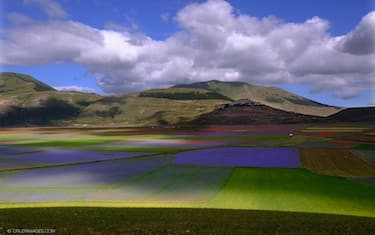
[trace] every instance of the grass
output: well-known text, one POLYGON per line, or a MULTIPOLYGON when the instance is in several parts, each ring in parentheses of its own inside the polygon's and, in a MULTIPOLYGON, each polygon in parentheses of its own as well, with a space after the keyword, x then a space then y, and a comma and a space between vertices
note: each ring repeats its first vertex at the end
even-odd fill
POLYGON ((227 103, 227 100, 217 99, 198 100, 200 101, 193 100, 174 100, 163 98, 141 97, 124 97, 122 102, 119 106, 119 114, 113 117, 102 118, 97 115, 97 111, 103 111, 108 109, 108 104, 99 102, 89 105, 77 120, 77 123, 97 124, 100 125, 104 123, 110 124, 111 123, 129 125, 127 124, 136 125, 160 125, 177 123, 183 121, 191 120, 203 113, 212 111, 217 104, 227 103))
POLYGON ((141 175, 131 180, 118 185, 112 189, 98 193, 95 198, 95 200, 101 200, 127 202, 144 202, 148 203, 157 202, 165 202, 169 203, 173 202, 178 203, 188 202, 195 203, 201 203, 209 200, 217 193, 230 175, 233 170, 229 168, 203 167, 179 166, 169 165, 141 175))
POLYGON ((203 89, 195 88, 169 88, 167 89, 155 89, 144 91, 139 93, 139 97, 144 97, 163 98, 179 100, 192 100, 213 99, 220 99, 229 101, 233 101, 227 97, 226 97, 221 94, 203 89))
POLYGON ((138 146, 117 146, 109 145, 107 146, 89 146, 84 149, 91 150, 102 151, 123 152, 123 151, 128 152, 137 152, 148 153, 169 154, 174 154, 179 152, 193 150, 198 149, 194 147, 181 147, 177 146, 175 147, 165 146, 161 147, 154 146, 156 147, 138 146))
POLYGON ((101 144, 104 144, 114 142, 130 140, 141 140, 164 139, 170 139, 170 136, 162 135, 152 135, 130 136, 132 135, 124 136, 119 135, 117 136, 81 135, 45 135, 33 134, 31 135, 24 135, 0 136, 0 141, 9 142, 14 145, 29 147, 53 147, 74 148, 78 148, 101 144))
POLYGON ((370 216, 375 217, 375 187, 372 186, 346 180, 341 178, 324 176, 312 173, 302 169, 284 169, 236 168, 226 184, 212 201, 207 204, 208 207, 213 208, 250 209, 308 212, 319 213, 346 214, 351 215, 370 216))
MULTIPOLYGON (((170 165, 166 166, 165 164, 153 169, 148 169, 126 178, 126 174, 115 182, 103 182, 103 178, 110 176, 114 171, 110 171, 104 176, 103 172, 95 168, 91 173, 83 168, 79 171, 72 171, 68 166, 65 170, 59 169, 56 175, 50 170, 49 182, 45 182, 44 175, 37 172, 17 181, 17 178, 12 184, 12 179, 24 176, 21 174, 33 173, 29 171, 16 172, 15 174, 1 175, 4 179, 4 183, 0 185, 0 195, 1 201, 11 205, 17 202, 35 202, 38 206, 38 202, 49 201, 72 201, 81 200, 83 204, 90 201, 137 202, 141 202, 145 204, 159 203, 169 203, 173 202, 179 204, 186 202, 188 207, 190 202, 195 206, 212 198, 219 190, 231 173, 232 169, 228 168, 179 166, 170 165), (81 183, 79 180, 84 181, 88 174, 93 177, 92 182, 81 183), (65 177, 60 176, 62 171, 66 172, 65 177), (70 192, 65 196, 64 192, 70 192), (39 181, 44 181, 43 185, 39 181)), ((149 161, 153 161, 153 157, 149 158, 128 160, 125 161, 132 165, 126 167, 125 162, 117 162, 123 167, 118 167, 115 171, 121 170, 128 172, 142 164, 133 164, 142 161, 145 165, 149 161)), ((97 162, 93 167, 97 166, 97 162)))
POLYGON ((152 209, 148 208, 24 208, 20 209, 0 209, 0 226, 4 232, 11 228, 49 228, 56 229, 56 234, 367 234, 373 233, 375 226, 375 219, 371 218, 344 216, 303 213, 273 212, 240 210, 194 209, 157 208, 152 209))
POLYGON ((28 139, 22 140, 25 142, 23 143, 19 143, 19 145, 27 147, 51 147, 74 148, 79 148, 86 147, 90 145, 100 144, 110 142, 122 140, 124 139, 124 137, 118 136, 81 136, 77 137, 72 137, 68 138, 54 139, 53 137, 50 139, 28 139))
MULTIPOLYGON (((102 201, 97 198, 92 198, 93 201, 73 201, 61 202, 23 203, 1 202, 0 208, 53 207, 67 207, 71 206, 80 207, 130 207, 145 208, 149 207, 168 208, 174 207, 183 208, 211 208, 230 209, 304 212, 349 215, 375 217, 375 186, 351 181, 341 178, 318 175, 302 169, 286 169, 236 168, 226 182, 225 177, 216 182, 211 176, 206 179, 207 175, 199 168, 177 172, 172 172, 156 170, 112 187, 107 191, 104 187, 102 191, 112 192, 108 195, 114 198, 117 192, 122 198, 121 191, 126 194, 142 192, 145 200, 136 201, 132 200, 124 201, 102 201), (225 182, 219 192, 209 201, 204 201, 214 195, 209 192, 217 190, 218 181, 225 182), (170 179, 165 175, 171 175, 170 179), (204 197, 198 197, 201 193, 204 197), (178 200, 173 200, 174 196, 178 200)), ((215 174, 219 176, 227 174, 219 171, 215 174)), ((211 173, 215 172, 214 168, 211 173)))
POLYGON ((234 100, 243 99, 248 99, 266 104, 275 108, 282 109, 289 111, 320 116, 326 116, 335 113, 339 110, 334 107, 325 106, 302 97, 293 94, 279 88, 271 87, 258 86, 244 83, 232 82, 209 81, 207 82, 196 83, 185 85, 175 86, 180 87, 201 88, 216 92, 221 94, 234 100))
POLYGON ((5 72, 1 72, 0 75, 0 92, 15 91, 33 90, 38 91, 54 91, 54 89, 46 84, 43 83, 30 76, 24 74, 20 74, 5 72))

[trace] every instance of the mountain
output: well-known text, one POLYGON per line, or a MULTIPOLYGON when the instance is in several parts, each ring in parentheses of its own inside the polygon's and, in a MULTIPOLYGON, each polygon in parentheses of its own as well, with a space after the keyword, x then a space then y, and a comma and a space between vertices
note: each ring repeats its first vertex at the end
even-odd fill
POLYGON ((77 119, 79 123, 93 124, 104 123, 116 125, 160 125, 175 124, 193 119, 203 113, 212 111, 216 105, 228 102, 228 99, 194 99, 194 97, 187 97, 185 98, 178 95, 177 98, 169 96, 169 98, 158 98, 140 94, 134 94, 130 96, 124 95, 104 97, 92 103, 84 109, 77 119))
POLYGON ((4 72, 5 73, 0 73, 0 93, 9 92, 17 92, 17 93, 21 92, 42 91, 55 91, 55 89, 41 82, 30 76, 23 74, 4 72))
POLYGON ((310 115, 321 116, 328 116, 340 110, 340 108, 319 103, 291 93, 279 88, 252 85, 244 82, 224 82, 213 80, 212 81, 187 84, 173 86, 173 88, 199 88, 219 93, 233 100, 247 99, 264 104, 277 109, 310 115))
POLYGON ((219 105, 218 104, 212 112, 202 114, 192 121, 185 123, 188 125, 226 125, 239 124, 243 125, 250 124, 282 124, 305 123, 331 123, 350 122, 375 123, 375 107, 348 108, 340 111, 327 117, 323 117, 308 115, 276 109, 258 102, 255 102, 248 99, 242 99, 233 102, 219 105))
POLYGON ((314 116, 302 114, 276 109, 266 105, 246 99, 242 99, 234 102, 220 105, 216 106, 215 110, 211 112, 203 114, 199 116, 194 120, 186 124, 195 125, 222 125, 239 124, 243 125, 248 124, 267 124, 271 123, 275 124, 306 123, 310 123, 319 121, 322 118, 314 116))
POLYGON ((74 124, 85 125, 161 125, 183 122, 181 121, 191 120, 202 113, 211 111, 218 104, 229 102, 228 98, 216 93, 204 90, 192 89, 157 89, 136 93, 112 96, 102 96, 95 94, 91 94, 69 91, 57 91, 51 87, 38 81, 38 80, 27 75, 15 73, 0 73, 0 82, 1 86, 0 97, 0 126, 48 125, 70 125, 74 124), (163 98, 165 92, 169 94, 163 98))
POLYGON ((91 94, 76 92, 66 92, 58 91, 30 76, 24 74, 12 73, 0 73, 0 126, 29 125, 35 124, 38 125, 51 125, 65 123, 71 123, 80 113, 83 108, 99 98, 101 97, 95 94, 91 94))
POLYGON ((225 82, 213 81, 179 85, 164 89, 153 89, 134 93, 108 96, 68 91, 58 91, 34 78, 27 75, 14 73, 0 73, 0 126, 51 125, 134 125, 145 126, 152 125, 215 124, 288 123, 313 122, 319 121, 337 122, 369 120, 373 117, 373 109, 356 110, 348 109, 340 111, 340 108, 321 104, 285 91, 278 88, 256 86, 241 82, 225 82))

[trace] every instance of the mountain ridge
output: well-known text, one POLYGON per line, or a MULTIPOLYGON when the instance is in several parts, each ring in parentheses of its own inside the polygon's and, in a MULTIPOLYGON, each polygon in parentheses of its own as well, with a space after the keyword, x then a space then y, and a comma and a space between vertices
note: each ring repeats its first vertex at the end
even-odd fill
MULTIPOLYGON (((221 105, 239 102, 242 98, 252 103, 259 103, 262 110, 256 110, 260 121, 262 116, 271 123, 278 118, 269 119, 268 116, 280 115, 286 118, 286 122, 315 121, 321 117, 332 115, 338 112, 341 108, 318 103, 278 88, 253 85, 243 82, 223 82, 215 80, 206 82, 176 85, 169 88, 159 89, 153 89, 127 94, 106 96, 90 93, 63 91, 58 91, 30 76, 24 74, 10 73, 0 73, 0 126, 39 125, 137 125, 145 126, 150 125, 173 125, 193 122, 203 115, 210 115, 221 105), (43 113, 47 118, 39 117, 43 113)), ((232 109, 233 114, 242 109, 243 112, 255 112, 254 106, 249 108, 232 109)), ((342 121, 348 119, 347 115, 343 117, 336 119, 342 121)), ((372 114, 363 120, 367 120, 372 114)))
POLYGON ((3 72, 1 73, 0 74, 0 92, 19 92, 20 90, 27 91, 55 91, 57 90, 48 85, 28 75, 11 72, 3 72))
POLYGON ((200 82, 189 84, 183 84, 172 86, 174 88, 202 88, 217 92, 233 100, 248 99, 268 105, 274 108, 283 110, 311 115, 324 116, 328 116, 340 110, 342 108, 324 104, 311 100, 276 87, 268 87, 255 85, 237 81, 233 82, 226 82, 215 80, 204 82, 200 82), (308 108, 304 107, 308 106, 308 108))

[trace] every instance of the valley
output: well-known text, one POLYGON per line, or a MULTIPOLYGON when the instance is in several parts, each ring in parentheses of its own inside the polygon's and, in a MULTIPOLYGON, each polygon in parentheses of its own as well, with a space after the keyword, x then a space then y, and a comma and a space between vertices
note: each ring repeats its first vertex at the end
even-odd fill
POLYGON ((374 227, 375 195, 375 157, 374 107, 343 108, 324 105, 275 88, 260 87, 243 83, 212 81, 112 96, 69 91, 59 91, 26 75, 2 72, 1 77, 0 109, 0 224, 6 227, 16 227, 16 221, 35 216, 39 218, 26 220, 43 227, 56 227, 65 231, 85 233, 110 227, 117 233, 141 233, 150 231, 193 232, 199 233, 212 232, 222 233, 229 229, 218 225, 218 221, 231 221, 231 231, 241 234, 250 229, 270 233, 294 231, 305 233, 318 224, 328 231, 348 231, 345 224, 350 224, 350 228, 365 234, 374 227), (86 227, 71 227, 75 220, 93 222, 86 227), (123 219, 134 221, 133 226, 125 228, 121 225, 123 219), (151 222, 141 222, 138 218, 152 218, 151 222), (175 221, 176 216, 185 220, 186 224, 175 221), (98 219, 100 212, 102 224, 93 223, 98 219), (53 220, 42 220, 44 216, 56 218, 53 220), (239 217, 253 221, 244 223, 239 217), (168 221, 174 221, 172 228, 168 221), (210 220, 213 215, 217 221, 210 220), (205 221, 198 222, 197 217, 205 221))

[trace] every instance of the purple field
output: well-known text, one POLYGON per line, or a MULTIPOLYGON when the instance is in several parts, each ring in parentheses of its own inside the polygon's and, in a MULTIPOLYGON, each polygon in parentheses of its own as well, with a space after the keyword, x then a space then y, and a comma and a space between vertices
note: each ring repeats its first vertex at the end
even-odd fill
POLYGON ((296 149, 288 148, 281 148, 277 147, 275 148, 248 148, 229 147, 225 148, 221 148, 197 150, 180 153, 176 155, 175 164, 194 165, 217 166, 240 167, 273 167, 296 168, 300 167, 300 161, 298 152, 296 149))
POLYGON ((146 158, 132 159, 84 164, 34 169, 0 173, 1 181, 0 186, 25 186, 30 187, 47 186, 54 187, 65 186, 63 187, 76 186, 103 185, 121 182, 127 179, 157 168, 167 164, 171 161, 171 157, 144 157, 146 158))
MULTIPOLYGON (((3 156, 12 155, 28 153, 37 152, 40 150, 26 148, 24 147, 18 147, 6 146, 0 145, 0 157, 3 156)), ((0 158, 3 159, 3 158, 4 157, 0 158)))
POLYGON ((104 160, 116 159, 121 158, 127 158, 142 155, 145 153, 131 153, 127 152, 115 153, 108 153, 89 151, 66 150, 58 149, 51 150, 31 153, 26 153, 14 155, 1 156, 0 169, 1 170, 16 168, 29 167, 42 165, 49 164, 58 164, 65 163, 82 162, 104 160))

